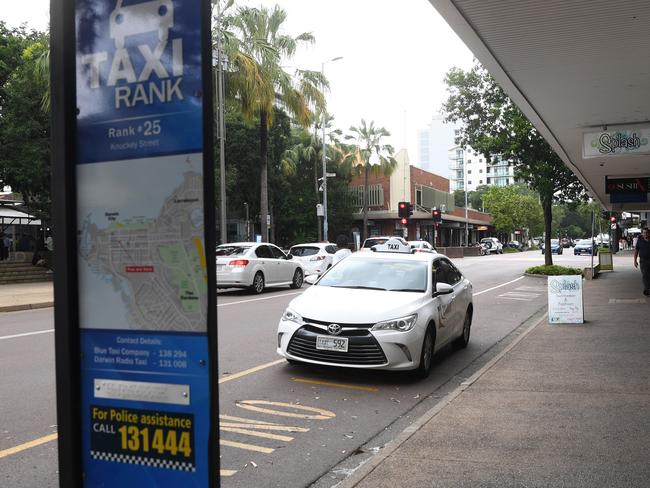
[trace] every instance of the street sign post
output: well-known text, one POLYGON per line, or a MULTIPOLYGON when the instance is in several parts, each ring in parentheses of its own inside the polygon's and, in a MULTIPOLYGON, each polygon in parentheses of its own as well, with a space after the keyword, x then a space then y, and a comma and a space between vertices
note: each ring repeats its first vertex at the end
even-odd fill
POLYGON ((125 3, 121 0, 64 0, 52 5, 51 63, 54 212, 56 237, 55 316, 60 483, 67 487, 123 486, 218 486, 218 433, 216 293, 212 127, 210 8, 209 0, 154 0, 125 3))

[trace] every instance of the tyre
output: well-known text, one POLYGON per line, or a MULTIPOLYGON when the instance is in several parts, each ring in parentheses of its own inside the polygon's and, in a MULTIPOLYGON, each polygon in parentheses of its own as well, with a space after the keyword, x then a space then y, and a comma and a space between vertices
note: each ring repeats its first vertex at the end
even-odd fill
POLYGON ((430 324, 427 329, 423 341, 420 359, 420 363, 418 367, 415 371, 415 375, 419 378, 423 379, 429 376, 432 366, 435 342, 434 324, 430 324))
POLYGON ((294 273, 294 274, 290 288, 295 289, 301 288, 304 280, 303 274, 302 270, 298 269, 296 269, 294 273))
POLYGON ((258 271, 255 275, 253 281, 251 288, 251 289, 255 294, 259 294, 263 292, 265 285, 265 281, 264 277, 262 273, 258 271))
POLYGON ((452 344, 455 349, 461 349, 466 348, 469 342, 470 334, 471 331, 472 313, 471 309, 468 308, 465 317, 462 334, 461 336, 454 340, 452 344))

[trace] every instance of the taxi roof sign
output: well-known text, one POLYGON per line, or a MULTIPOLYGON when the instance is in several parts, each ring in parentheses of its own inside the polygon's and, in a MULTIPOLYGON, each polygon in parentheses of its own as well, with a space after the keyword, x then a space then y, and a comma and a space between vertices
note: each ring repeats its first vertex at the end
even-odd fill
POLYGON ((414 249, 407 243, 401 239, 393 237, 387 240, 384 244, 380 244, 372 246, 370 250, 377 252, 407 253, 410 254, 414 252, 414 249))

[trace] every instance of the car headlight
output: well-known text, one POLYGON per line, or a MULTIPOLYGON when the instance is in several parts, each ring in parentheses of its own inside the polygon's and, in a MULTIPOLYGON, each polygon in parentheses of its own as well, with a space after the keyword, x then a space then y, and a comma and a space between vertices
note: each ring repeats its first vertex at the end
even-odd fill
POLYGON ((388 330, 407 331, 411 330, 414 326, 417 320, 417 314, 413 314, 408 316, 403 317, 380 322, 376 323, 371 330, 375 331, 380 330, 388 330))
POLYGON ((287 308, 284 312, 282 318, 282 320, 287 321, 291 321, 301 325, 303 324, 303 320, 301 316, 291 309, 287 308))

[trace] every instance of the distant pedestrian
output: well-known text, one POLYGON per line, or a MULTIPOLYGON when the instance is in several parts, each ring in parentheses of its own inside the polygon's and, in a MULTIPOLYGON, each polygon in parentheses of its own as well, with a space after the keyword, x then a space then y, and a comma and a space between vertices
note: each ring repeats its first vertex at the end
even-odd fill
POLYGON ((8 252, 5 247, 4 239, 4 235, 0 235, 0 260, 2 260, 6 259, 5 254, 8 253, 8 252))
POLYGON ((641 236, 637 241, 634 253, 634 264, 635 268, 640 266, 642 275, 643 287, 644 287, 643 294, 650 297, 650 230, 647 228, 643 228, 641 236))
POLYGON ((351 250, 349 249, 349 245, 348 241, 347 236, 343 235, 339 235, 336 242, 338 250, 334 255, 332 261, 332 266, 333 266, 343 259, 351 254, 351 250))
POLYGON ((3 240, 3 242, 5 249, 5 259, 8 259, 12 246, 12 241, 10 237, 9 237, 6 233, 3 240))

